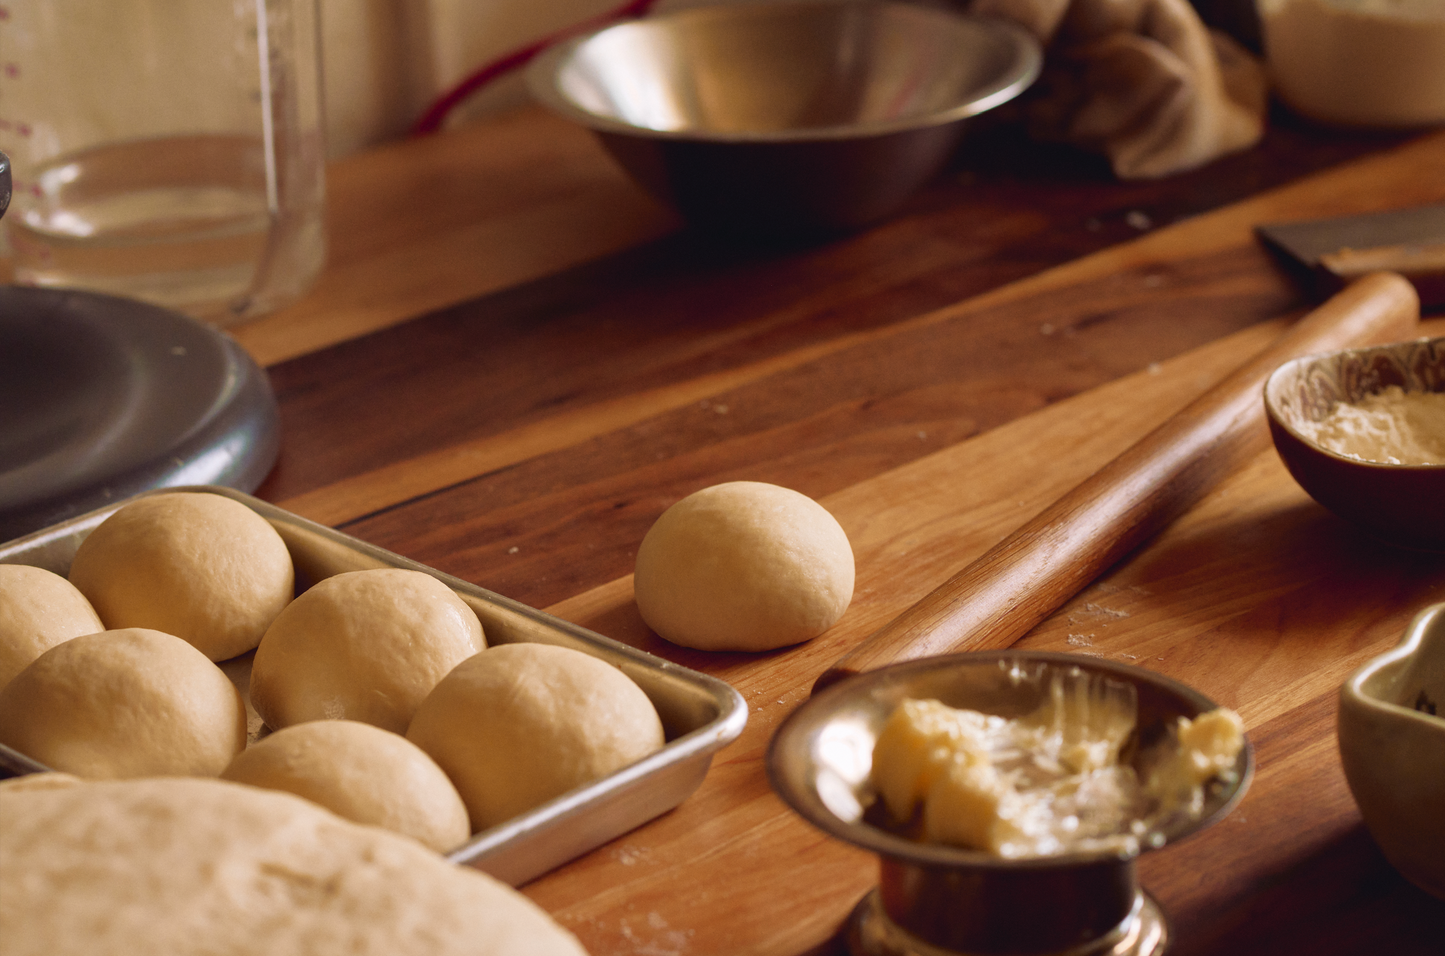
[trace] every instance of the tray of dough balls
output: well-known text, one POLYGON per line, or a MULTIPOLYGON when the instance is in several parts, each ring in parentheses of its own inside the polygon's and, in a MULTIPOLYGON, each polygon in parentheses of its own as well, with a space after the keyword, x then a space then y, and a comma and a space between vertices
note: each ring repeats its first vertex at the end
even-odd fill
POLYGON ((228 488, 196 487, 150 492, 0 546, 0 772, 14 775, 51 769, 87 779, 206 776, 297 794, 352 820, 404 833, 453 859, 517 886, 673 808, 699 787, 715 752, 742 733, 747 706, 727 683, 647 654, 228 488))

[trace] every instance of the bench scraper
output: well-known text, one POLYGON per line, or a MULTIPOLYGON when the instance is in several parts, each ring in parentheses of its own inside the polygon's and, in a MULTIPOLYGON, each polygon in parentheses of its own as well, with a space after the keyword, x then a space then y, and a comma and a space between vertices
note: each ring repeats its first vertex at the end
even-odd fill
POLYGON ((1423 307, 1445 305, 1445 203, 1367 214, 1319 220, 1258 225, 1255 233, 1264 244, 1283 257, 1301 275, 1311 293, 1319 300, 1328 297, 1352 280, 1372 271, 1392 271, 1406 278, 1415 286, 1423 307))

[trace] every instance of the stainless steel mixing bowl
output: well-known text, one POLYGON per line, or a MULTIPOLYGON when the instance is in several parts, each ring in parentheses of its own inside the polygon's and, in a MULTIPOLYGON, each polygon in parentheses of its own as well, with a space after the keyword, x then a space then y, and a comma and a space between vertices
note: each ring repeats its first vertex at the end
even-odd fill
POLYGON ((1008 22, 904 3, 785 0, 686 9, 608 27, 552 47, 533 62, 527 73, 530 90, 545 106, 591 129, 640 184, 696 223, 750 232, 854 228, 887 216, 944 166, 962 134, 965 120, 1014 98, 1036 79, 1043 57, 1033 36, 1008 22))

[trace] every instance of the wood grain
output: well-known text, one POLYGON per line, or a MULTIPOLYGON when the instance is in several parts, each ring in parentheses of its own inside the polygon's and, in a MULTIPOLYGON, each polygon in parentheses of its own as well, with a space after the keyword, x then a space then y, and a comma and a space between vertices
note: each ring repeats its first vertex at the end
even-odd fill
POLYGON ((1007 648, 1100 573, 1143 543, 1197 502, 1216 482, 1268 446, 1261 394, 1266 378, 1283 362, 1303 355, 1403 340, 1411 335, 1419 321, 1419 300, 1411 284, 1394 273, 1376 273, 1363 277, 1296 322, 1279 339, 948 580, 852 650, 820 676, 816 688, 889 664, 942 653, 1007 648))
MULTIPOLYGON (((1445 131, 1421 136, 1321 130, 1276 109, 1261 146, 1174 178, 1121 184, 1096 156, 1030 142, 1004 114, 975 126, 953 166, 885 224, 809 246, 727 245, 690 231, 624 178, 587 133, 535 110, 351 158, 329 170, 331 260, 318 286, 297 305, 233 331, 270 373, 282 414, 282 460, 259 494, 365 539, 732 683, 749 702, 751 722, 691 798, 672 812, 526 887, 597 956, 836 952, 835 929, 877 875, 873 859, 810 828, 769 792, 762 762, 769 737, 824 669, 1273 341, 1307 301, 1250 233, 1258 222, 1340 215, 1445 200, 1445 131), (860 571, 853 604, 834 630, 802 646, 760 655, 707 654, 666 645, 638 618, 629 579, 636 543, 666 506, 701 486, 738 477, 777 482, 819 498, 844 522, 860 571)), ((1125 660, 1184 681, 1244 714, 1260 763, 1250 795, 1222 824, 1141 860, 1141 878, 1175 921, 1177 953, 1437 953, 1445 906, 1404 883, 1373 849, 1343 779, 1333 737, 1334 694, 1349 670, 1395 641, 1414 609, 1445 598, 1443 559, 1382 547, 1313 504, 1266 451, 1031 630, 1020 645, 1125 660)))
MULTIPOLYGON (((1147 371, 1101 387, 823 499, 853 540, 860 572, 854 603, 836 629, 807 645, 766 656, 706 654, 674 648, 652 635, 636 615, 628 581, 613 582, 550 609, 600 632, 730 680, 752 705, 749 725, 694 797, 667 817, 529 886, 526 892, 569 925, 594 952, 789 953, 836 949, 833 933, 876 876, 875 861, 816 832, 768 794, 761 778, 765 746, 778 722, 805 698, 812 679, 848 648, 1030 516, 1268 344, 1283 325, 1254 328, 1147 371)), ((1269 451, 1229 478, 1156 540, 1071 601, 1026 637, 1019 646, 1106 656, 1180 678, 1241 713, 1260 744, 1258 776, 1240 811, 1215 828, 1143 861, 1144 881, 1183 929, 1185 952, 1211 952, 1209 940, 1238 940, 1218 928, 1245 917, 1258 892, 1291 878, 1290 906, 1309 899, 1310 855, 1331 855, 1359 824, 1334 755, 1333 698, 1348 671, 1397 640, 1413 610, 1445 597, 1445 559, 1376 545, 1308 500, 1269 451)), ((1445 910, 1379 867, 1372 863, 1406 913, 1433 918, 1445 910)), ((1428 922, 1372 927, 1366 938, 1407 951, 1428 922)), ((1445 323, 1437 319, 1424 330, 1438 335, 1445 323)), ((1278 952, 1308 952, 1276 941, 1278 952)), ((1353 860, 1365 850, 1357 842, 1347 849, 1353 860)))
MULTIPOLYGON (((551 260, 543 246, 565 213, 514 253, 528 268, 473 286, 469 270, 507 236, 479 221, 464 255, 400 220, 392 242, 385 207, 344 213, 359 229, 349 281, 329 285, 294 325, 258 331, 248 344, 291 357, 271 364, 286 435, 281 464, 261 491, 366 539, 733 683, 750 703, 751 723, 689 801, 665 816, 525 888, 597 954, 798 953, 836 950, 835 929, 877 874, 871 858, 810 829, 768 791, 762 760, 772 730, 828 665, 1275 339, 1305 300, 1249 233, 1258 220, 1341 214, 1442 199, 1445 135, 1374 139, 1276 123, 1260 150, 1164 182, 1120 185, 1086 160, 986 130, 952 171, 889 224, 814 248, 726 247, 664 224, 656 238, 630 240, 625 222, 610 250, 551 260), (703 654, 666 645, 638 619, 628 576, 636 543, 665 506, 704 484, 741 477, 779 482, 820 498, 842 519, 858 554, 858 593, 839 627, 801 647, 762 655, 703 654)), ((1130 661, 1184 680, 1244 713, 1262 761, 1251 795, 1225 823, 1142 861, 1143 880, 1174 918, 1183 952, 1412 952, 1445 911, 1393 875, 1363 835, 1333 750, 1333 696, 1347 669, 1395 640, 1414 607, 1445 598, 1441 561, 1379 547, 1313 504, 1266 452, 1030 632, 1021 644, 1130 661)), ((530 201, 593 204, 585 178, 599 174, 586 140, 550 141, 542 121, 517 134, 525 161, 509 166, 481 133, 434 166, 446 175, 409 180, 402 146, 393 167, 421 216, 466 236, 466 217, 506 213, 508 191, 532 189, 529 166, 550 186, 511 211, 526 220, 530 201), (475 163, 498 171, 488 185, 465 178, 475 163), (577 165, 540 168, 557 148, 577 165)), ((593 240, 582 234, 557 239, 579 251, 593 240)))
MULTIPOLYGON (((827 249, 786 262, 794 286, 800 269, 816 266, 827 291, 789 303, 773 281, 783 262, 738 262, 759 273, 743 283, 729 268, 709 273, 696 258, 703 250, 650 249, 517 289, 273 370, 289 441, 262 495, 329 524, 344 524, 450 488, 501 505, 509 496, 486 488, 527 462, 579 456, 602 435, 624 435, 664 414, 706 443, 720 425, 728 432, 771 430, 796 456, 799 436, 779 433, 778 411, 793 415, 809 446, 832 435, 855 444, 867 441, 855 478, 876 472, 880 452, 895 464, 1000 421, 1296 305, 1299 295, 1254 241, 1250 229, 1259 220, 1317 213, 1322 192, 1350 206, 1439 198, 1442 185, 1425 171, 1445 159, 1445 137, 1427 140, 1378 156, 1233 207, 1209 213, 943 310, 900 319, 890 314, 856 315, 878 291, 858 249, 827 249), (1047 383, 1042 392, 987 390, 989 378, 1009 376, 1008 362, 1019 365, 1013 380, 1047 383), (1151 309, 1168 298, 1170 319, 1162 323, 1151 309), (825 375, 835 379, 824 393, 808 383, 825 375), (767 417, 746 421, 759 408, 767 417)), ((827 471, 847 483, 834 448, 827 471)), ((805 490, 820 495, 840 485, 810 484, 805 490)), ((550 601, 566 595, 553 592, 532 599, 550 601)))
POLYGON ((260 364, 270 365, 476 297, 511 287, 676 231, 679 219, 641 192, 607 158, 587 132, 539 110, 525 109, 445 135, 391 144, 332 163, 327 169, 329 262, 315 287, 297 304, 229 330, 260 364))
MULTIPOLYGON (((633 184, 585 130, 531 107, 440 135, 393 143, 332 163, 327 170, 329 262, 316 286, 295 305, 228 330, 260 363, 269 366, 484 296, 667 238, 674 247, 687 248, 696 238, 680 233, 681 221, 633 184)), ((1135 236, 1150 223, 1166 224, 1321 169, 1404 142, 1408 134, 1324 134, 1286 112, 1277 112, 1260 147, 1164 182, 1116 183, 1096 156, 1026 142, 1014 126, 978 124, 950 172, 919 194, 894 221, 842 245, 865 249, 875 276, 886 265, 908 263, 890 297, 897 314, 911 314, 961 299, 979 288, 954 264, 987 261, 1002 283, 1135 236)), ((12 279, 11 260, 0 254, 0 282, 12 279)))

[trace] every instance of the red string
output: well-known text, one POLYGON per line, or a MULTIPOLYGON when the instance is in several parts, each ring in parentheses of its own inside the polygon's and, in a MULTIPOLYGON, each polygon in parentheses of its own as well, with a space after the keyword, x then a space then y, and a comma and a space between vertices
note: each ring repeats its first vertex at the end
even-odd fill
POLYGON ((621 6, 510 52, 486 64, 467 76, 436 99, 413 125, 408 133, 412 136, 428 135, 440 129, 450 112, 482 87, 497 78, 526 64, 549 46, 575 35, 618 20, 643 17, 658 0, 629 0, 621 6))

